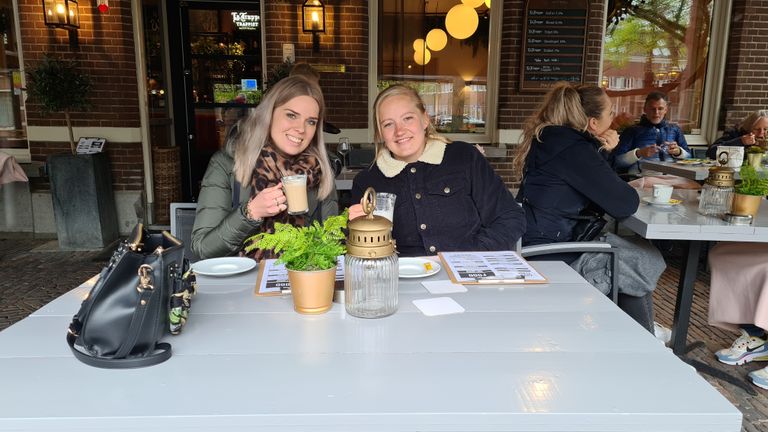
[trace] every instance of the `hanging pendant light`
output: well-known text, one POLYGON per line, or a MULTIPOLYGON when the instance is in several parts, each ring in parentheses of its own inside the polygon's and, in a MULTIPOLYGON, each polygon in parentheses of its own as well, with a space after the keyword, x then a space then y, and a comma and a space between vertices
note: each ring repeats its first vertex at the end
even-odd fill
POLYGON ((484 0, 461 0, 463 4, 473 8, 477 8, 478 7, 484 3, 484 0))
POLYGON ((419 65, 423 66, 427 64, 431 59, 431 54, 429 50, 425 48, 421 51, 415 51, 414 54, 414 61, 419 65))
POLYGON ((446 29, 451 36, 457 39, 462 40, 472 36, 478 27, 479 22, 479 18, 476 11, 471 7, 464 4, 457 4, 448 11, 445 21, 446 29))
POLYGON ((426 40, 426 44, 429 49, 433 51, 439 51, 445 48, 447 44, 447 34, 441 29, 432 29, 427 35, 426 40))

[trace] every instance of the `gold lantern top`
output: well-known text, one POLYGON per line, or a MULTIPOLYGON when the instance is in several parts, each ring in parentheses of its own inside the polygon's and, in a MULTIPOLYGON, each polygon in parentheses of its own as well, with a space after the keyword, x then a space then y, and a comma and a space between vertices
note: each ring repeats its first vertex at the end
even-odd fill
POLYGON ((347 252, 349 255, 361 258, 381 258, 393 255, 395 251, 394 243, 391 235, 392 227, 392 223, 386 218, 372 214, 376 204, 376 194, 374 189, 369 187, 365 192, 361 202, 364 212, 367 216, 357 218, 349 222, 349 232, 347 242, 347 252))
POLYGON ((734 170, 726 166, 728 159, 728 152, 721 152, 718 156, 718 162, 721 166, 714 166, 709 169, 709 176, 705 182, 713 186, 724 187, 733 187, 735 183, 734 176, 734 170))

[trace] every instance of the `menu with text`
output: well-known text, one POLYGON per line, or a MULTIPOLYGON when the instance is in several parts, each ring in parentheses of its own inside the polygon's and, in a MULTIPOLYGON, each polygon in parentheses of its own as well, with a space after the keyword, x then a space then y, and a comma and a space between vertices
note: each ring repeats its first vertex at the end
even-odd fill
POLYGON ((517 253, 513 251, 484 251, 480 252, 445 252, 438 254, 445 265, 451 280, 457 283, 466 284, 475 284, 494 283, 498 284, 521 283, 544 283, 548 281, 524 259, 517 253))

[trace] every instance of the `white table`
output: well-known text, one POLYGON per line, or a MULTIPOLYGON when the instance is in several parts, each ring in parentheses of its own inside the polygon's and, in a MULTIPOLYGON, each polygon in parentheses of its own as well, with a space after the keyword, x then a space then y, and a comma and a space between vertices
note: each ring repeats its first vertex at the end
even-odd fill
POLYGON ((338 191, 351 190, 352 188, 354 177, 362 170, 356 169, 349 169, 344 167, 337 177, 336 175, 335 182, 336 188, 338 191))
MULTIPOLYGON (((456 431, 740 431, 742 414, 711 386, 565 264, 558 262, 537 262, 533 265, 550 280, 550 284, 469 287, 469 292, 449 295, 466 308, 466 313, 427 318, 410 303, 415 299, 431 297, 417 280, 400 280, 400 311, 385 319, 369 320, 347 316, 342 305, 335 304, 329 313, 306 317, 293 312, 290 297, 254 297, 256 270, 228 279, 200 278, 200 292, 193 303, 190 321, 180 336, 168 338, 175 352, 169 361, 149 368, 130 370, 102 370, 82 364, 73 357, 64 341, 67 325, 89 288, 86 283, 0 333, 0 430, 39 431, 210 431, 246 430, 337 431, 441 430, 456 431)), ((427 279, 445 279, 443 271, 427 279)))
MULTIPOLYGON (((641 169, 647 171, 655 171, 667 174, 674 175, 701 182, 707 179, 709 175, 709 170, 711 166, 684 164, 675 162, 642 160, 640 164, 641 169)), ((734 171, 734 179, 740 179, 739 171, 734 171)))
POLYGON ((698 214, 698 191, 674 189, 673 198, 683 199, 683 204, 670 207, 660 207, 641 203, 636 213, 622 222, 623 225, 647 239, 686 240, 686 253, 680 275, 672 332, 672 346, 675 354, 684 354, 693 296, 693 285, 696 277, 702 242, 716 241, 768 242, 768 207, 762 203, 758 216, 752 225, 733 225, 715 217, 698 214))

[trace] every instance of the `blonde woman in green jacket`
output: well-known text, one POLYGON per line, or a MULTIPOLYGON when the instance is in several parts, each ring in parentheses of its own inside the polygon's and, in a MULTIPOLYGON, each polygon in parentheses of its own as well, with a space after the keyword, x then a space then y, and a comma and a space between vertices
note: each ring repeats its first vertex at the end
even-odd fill
MULTIPOLYGON (((240 122, 236 136, 228 140, 226 147, 212 157, 202 182, 192 236, 192 249, 201 259, 242 254, 245 239, 257 233, 271 231, 277 222, 300 226, 338 214, 338 206, 333 174, 321 133, 324 108, 323 94, 317 84, 299 75, 281 80, 268 91, 258 107, 240 122), (303 215, 289 215, 281 182, 282 175, 307 174, 309 212, 303 215)), ((257 249, 249 255, 255 259, 264 257, 263 251, 257 249)))

